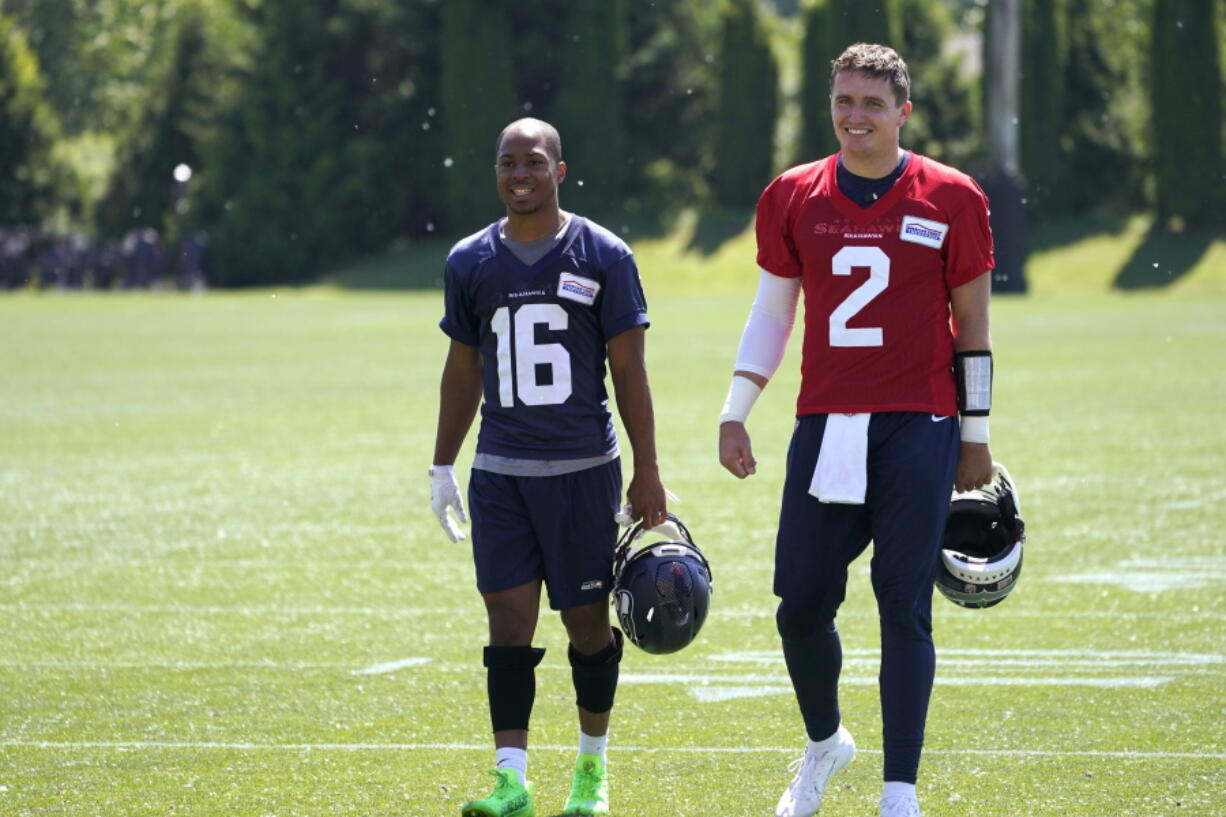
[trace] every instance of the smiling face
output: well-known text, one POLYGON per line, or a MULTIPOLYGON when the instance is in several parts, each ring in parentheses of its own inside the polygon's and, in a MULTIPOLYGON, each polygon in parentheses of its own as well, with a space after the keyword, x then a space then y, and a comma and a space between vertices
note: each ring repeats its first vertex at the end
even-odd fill
POLYGON ((833 80, 831 94, 831 112, 833 127, 843 153, 844 163, 851 172, 870 178, 879 178, 891 172, 899 161, 899 131, 909 116, 912 107, 910 100, 899 103, 889 80, 856 71, 840 71, 833 80))
POLYGON ((565 177, 566 166, 552 150, 548 132, 530 122, 517 122, 508 127, 499 140, 496 162, 496 177, 499 196, 506 206, 509 218, 558 211, 558 186, 565 177))

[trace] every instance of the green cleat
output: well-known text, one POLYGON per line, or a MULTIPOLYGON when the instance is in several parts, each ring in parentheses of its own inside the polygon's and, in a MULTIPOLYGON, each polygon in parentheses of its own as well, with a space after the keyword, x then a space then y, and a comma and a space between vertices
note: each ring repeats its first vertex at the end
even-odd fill
POLYGON ((520 783, 516 772, 509 770, 494 770, 488 773, 497 778, 493 792, 486 798, 469 802, 461 807, 461 817, 535 817, 531 794, 535 787, 533 783, 520 783))
POLYGON ((571 792, 563 811, 564 816, 579 815, 586 817, 609 814, 607 774, 605 765, 600 756, 592 754, 581 754, 577 757, 574 769, 571 792))

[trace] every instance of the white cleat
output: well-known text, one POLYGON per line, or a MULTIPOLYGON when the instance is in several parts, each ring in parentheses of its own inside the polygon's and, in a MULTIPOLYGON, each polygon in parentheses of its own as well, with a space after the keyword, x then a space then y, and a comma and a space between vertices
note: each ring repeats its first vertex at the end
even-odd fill
MULTIPOLYGON (((816 755, 806 751, 804 756, 794 761, 788 768, 796 774, 780 799, 776 809, 776 817, 812 817, 819 809, 826 787, 831 776, 846 766, 855 755, 855 744, 849 732, 841 724, 836 734, 838 741, 834 748, 816 755)), ((907 812, 898 812, 903 816, 907 812)))
POLYGON ((921 817, 921 812, 917 801, 914 797, 896 796, 881 799, 880 804, 880 817, 921 817))

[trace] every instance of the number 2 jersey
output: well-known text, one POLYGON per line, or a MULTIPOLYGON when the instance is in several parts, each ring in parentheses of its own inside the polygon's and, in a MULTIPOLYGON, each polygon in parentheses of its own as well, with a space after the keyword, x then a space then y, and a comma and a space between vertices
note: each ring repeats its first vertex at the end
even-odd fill
POLYGON ((758 266, 777 276, 803 279, 805 323, 797 414, 915 411, 950 416, 957 414, 949 292, 995 267, 986 196, 971 178, 957 170, 914 153, 897 182, 869 207, 860 207, 837 187, 838 154, 787 170, 768 185, 757 202, 758 266))
POLYGON ((577 460, 616 454, 617 444, 605 386, 607 340, 635 327, 648 325, 646 303, 635 261, 628 246, 611 232, 573 213, 559 242, 535 264, 526 265, 501 241, 499 221, 456 244, 448 255, 445 272, 445 313, 439 327, 453 340, 480 348, 484 396, 476 453, 520 460, 577 460))

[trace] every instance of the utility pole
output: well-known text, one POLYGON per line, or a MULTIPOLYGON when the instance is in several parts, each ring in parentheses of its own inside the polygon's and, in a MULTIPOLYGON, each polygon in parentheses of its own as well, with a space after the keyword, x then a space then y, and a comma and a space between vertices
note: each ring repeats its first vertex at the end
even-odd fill
POLYGON ((1021 0, 989 0, 986 36, 984 40, 985 108, 989 169, 983 185, 991 206, 990 220, 995 244, 996 268, 993 274, 993 291, 1023 294, 1027 289, 1024 273, 1025 247, 1024 184, 1019 165, 1019 133, 1021 0))

